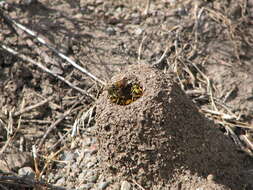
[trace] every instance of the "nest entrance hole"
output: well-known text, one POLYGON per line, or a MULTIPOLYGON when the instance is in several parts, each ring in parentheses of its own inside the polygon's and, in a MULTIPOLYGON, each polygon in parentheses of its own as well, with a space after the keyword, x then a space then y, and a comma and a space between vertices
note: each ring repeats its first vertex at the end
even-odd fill
POLYGON ((108 97, 112 103, 114 103, 120 105, 128 105, 140 98, 143 94, 143 88, 139 81, 135 79, 129 79, 125 77, 124 78, 111 84, 108 89, 108 97))

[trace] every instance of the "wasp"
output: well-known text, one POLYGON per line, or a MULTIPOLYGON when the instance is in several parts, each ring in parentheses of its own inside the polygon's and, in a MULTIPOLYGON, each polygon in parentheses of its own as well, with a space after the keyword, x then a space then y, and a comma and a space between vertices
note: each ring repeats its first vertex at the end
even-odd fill
POLYGON ((133 84, 131 88, 131 92, 132 98, 133 101, 137 99, 142 96, 143 92, 143 90, 139 84, 133 84))
POLYGON ((127 79, 125 76, 124 78, 118 81, 117 81, 107 88, 108 93, 109 97, 109 98, 112 102, 117 104, 121 104, 122 100, 125 97, 124 90, 126 88, 127 84, 127 79))
POLYGON ((128 80, 125 76, 124 78, 120 80, 115 82, 110 86, 107 88, 108 94, 108 96, 111 101, 112 102, 121 105, 127 105, 131 103, 143 95, 143 91, 139 84, 131 82, 131 80, 128 80))

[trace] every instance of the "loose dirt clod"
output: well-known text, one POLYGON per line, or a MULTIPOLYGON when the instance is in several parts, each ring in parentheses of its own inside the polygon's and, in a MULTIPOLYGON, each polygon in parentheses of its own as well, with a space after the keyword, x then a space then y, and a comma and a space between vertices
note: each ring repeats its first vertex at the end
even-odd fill
POLYGON ((125 77, 137 79, 144 90, 143 94, 140 98, 128 105, 123 106, 112 103, 108 97, 108 91, 104 91, 97 102, 97 107, 96 122, 98 126, 98 137, 100 145, 99 155, 104 158, 105 162, 102 166, 103 170, 107 171, 109 175, 120 176, 129 180, 133 180, 145 188, 152 189, 161 189, 163 186, 166 189, 181 189, 188 188, 195 189, 199 187, 204 187, 222 189, 242 189, 242 183, 238 174, 242 170, 241 156, 235 150, 233 143, 227 138, 216 128, 214 124, 206 119, 200 114, 195 106, 181 90, 177 84, 173 82, 172 76, 165 75, 160 71, 155 69, 150 66, 141 64, 128 67, 125 71, 113 78, 113 80, 119 80, 125 77), (206 180, 211 175, 213 176, 212 180, 206 180))

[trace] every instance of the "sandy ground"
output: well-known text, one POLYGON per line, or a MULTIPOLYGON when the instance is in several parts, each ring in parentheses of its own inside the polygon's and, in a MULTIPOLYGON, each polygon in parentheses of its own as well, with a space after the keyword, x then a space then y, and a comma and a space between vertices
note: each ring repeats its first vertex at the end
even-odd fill
MULTIPOLYGON (((87 169, 87 163, 95 163, 97 148, 96 141, 89 131, 95 131, 95 102, 103 90, 105 85, 115 73, 123 70, 126 66, 144 63, 155 67, 165 74, 174 73, 174 80, 195 104, 204 115, 215 122, 218 129, 225 133, 243 154, 248 155, 248 161, 252 160, 253 143, 253 69, 252 62, 253 52, 252 48, 253 44, 253 1, 242 1, 169 1, 163 0, 151 1, 149 7, 147 1, 119 0, 90 0, 70 1, 58 0, 23 1, 7 0, 1 1, 0 18, 0 147, 0 155, 9 157, 6 164, 6 157, 0 161, 0 170, 11 174, 8 179, 0 179, 0 185, 7 188, 16 188, 18 183, 24 188, 32 188, 37 185, 29 182, 25 185, 10 177, 18 173, 20 168, 29 167, 36 178, 50 184, 68 188, 91 188, 108 187, 107 180, 98 178, 98 180, 84 180, 96 176, 92 170, 81 177, 81 170, 87 169), (45 41, 46 45, 16 25, 14 21, 37 33, 35 34, 45 41), (85 69, 80 71, 63 58, 57 52, 62 53, 85 69), (6 51, 3 44, 19 52, 18 56, 6 51), (32 158, 31 150, 36 150, 38 155, 36 159, 32 158), (76 162, 80 163, 85 162, 84 166, 73 166, 76 162), (71 167, 65 166, 72 158, 71 167), (54 75, 45 72, 47 67, 54 75), (13 182, 10 186, 5 180, 13 182)), ((139 189, 137 185, 133 182, 129 182, 131 188, 139 189)), ((250 173, 250 168, 244 172, 250 173)), ((248 185, 242 184, 242 189, 248 185)))

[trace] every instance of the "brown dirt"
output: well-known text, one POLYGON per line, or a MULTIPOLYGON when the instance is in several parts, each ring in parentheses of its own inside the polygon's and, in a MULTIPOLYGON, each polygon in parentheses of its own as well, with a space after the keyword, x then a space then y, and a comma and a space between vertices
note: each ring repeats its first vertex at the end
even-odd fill
MULTIPOLYGON (((83 0, 77 1, 55 0, 39 0, 29 5, 20 0, 6 0, 2 12, 36 32, 50 44, 102 80, 107 81, 117 72, 122 70, 127 66, 144 62, 159 68, 157 79, 161 79, 164 89, 157 83, 153 90, 163 91, 170 87, 166 95, 170 97, 174 92, 178 97, 162 100, 156 92, 147 91, 151 96, 144 96, 128 106, 107 105, 107 99, 104 106, 112 106, 112 114, 116 117, 109 119, 128 124, 136 122, 136 117, 141 114, 135 111, 145 109, 145 105, 138 102, 150 99, 146 106, 155 106, 147 111, 155 122, 163 118, 159 113, 164 113, 163 119, 170 123, 174 133, 163 129, 164 133, 172 137, 167 146, 183 156, 175 158, 175 163, 185 168, 177 172, 173 171, 176 167, 170 163, 166 166, 153 162, 147 169, 154 173, 154 177, 166 181, 168 177, 162 177, 157 168, 167 168, 174 174, 169 174, 175 181, 170 183, 172 189, 182 189, 197 188, 203 184, 206 189, 215 189, 214 181, 218 190, 229 188, 252 189, 253 123, 253 69, 252 64, 253 48, 253 0, 200 1, 194 0, 181 1, 157 0, 151 1, 149 13, 144 15, 146 0, 135 1, 131 0, 83 0), (248 153, 248 161, 252 162, 246 166, 244 173, 249 180, 239 186, 234 169, 239 167, 240 155, 236 160, 234 151, 227 153, 236 144, 241 151, 248 153), (181 106, 174 107, 180 122, 167 112, 177 103, 168 101, 177 100, 189 106, 181 111, 181 106), (194 134, 211 142, 205 147, 198 143, 202 139, 195 139, 194 134), (197 112, 197 108, 209 118, 215 121, 216 125, 207 121, 197 112), (205 132, 195 127, 195 123, 204 124, 205 132), (177 85, 172 83, 169 76, 173 71, 177 85), (118 118, 116 116, 130 111, 129 117, 118 118), (211 131, 210 127, 218 128, 227 135, 222 136, 217 130, 211 131), (194 106, 178 88, 184 91, 197 107, 194 106), (172 107, 165 108, 159 103, 164 101, 172 107), (229 161, 228 154, 235 164, 221 165, 229 161), (223 149, 218 146, 218 141, 227 146, 223 149), (246 136, 251 146, 241 139, 246 136), (165 51, 165 58, 157 63, 165 51), (233 137, 228 146, 227 137, 233 137), (182 116, 195 118, 189 121, 182 116), (214 175, 214 180, 210 180, 209 174, 214 175), (158 109, 158 113, 153 113, 151 109, 158 109), (198 150, 205 152, 207 154, 198 154, 198 150), (212 163, 205 159, 208 155, 212 163), (209 154, 208 150, 218 154, 209 154), (188 130, 183 127, 191 125, 188 130), (231 171, 232 175, 224 175, 231 171), (179 137, 186 140, 178 141, 179 137), (204 164, 196 166, 200 162, 204 164)), ((39 152, 39 170, 46 166, 42 175, 45 180, 49 175, 66 174, 48 157, 53 151, 57 158, 62 158, 62 148, 72 149, 73 142, 86 137, 86 128, 82 126, 74 138, 70 135, 74 122, 79 120, 89 127, 94 126, 94 113, 82 121, 83 114, 96 103, 93 100, 46 73, 29 62, 22 60, 0 48, 0 151, 5 149, 4 154, 20 151, 32 153, 32 145, 38 145, 49 127, 75 105, 70 113, 59 122, 48 135, 39 152), (47 103, 20 114, 16 114, 49 98, 52 98, 47 103)), ((9 23, 0 18, 0 42, 11 47, 45 66, 94 96, 98 98, 102 87, 85 75, 75 69, 25 32, 12 28, 9 23)), ((73 181, 67 179, 65 187, 76 188, 76 184, 81 184, 73 174, 73 181)), ((148 142, 151 134, 156 133, 150 139, 165 135, 151 129, 149 134, 145 134, 148 142)), ((140 163, 135 166, 133 161, 129 162, 137 176, 142 174, 135 169, 141 168, 140 163)), ((153 142, 162 153, 163 149, 160 139, 153 142)), ((46 181, 55 185, 57 179, 52 178, 46 181)), ((128 177, 128 172, 119 173, 119 177, 128 177)), ((129 142, 128 135, 122 137, 123 142, 129 142)), ((171 155, 162 155, 166 160, 171 160, 171 155)), ((123 133, 129 132, 119 123, 123 133)), ((132 181, 133 186, 139 190, 138 186, 132 181)), ((136 75, 140 80, 145 80, 145 75, 141 78, 136 75)), ((153 176, 145 176, 153 181, 153 176)), ((122 166, 119 158, 117 165, 122 166)), ((146 125, 140 126, 144 131, 146 125)), ((122 155, 122 159, 130 155, 122 155)), ((83 148, 80 144, 79 149, 83 148)))
POLYGON ((224 185, 224 189, 240 189, 242 183, 239 174, 242 169, 242 159, 241 155, 237 153, 235 147, 228 138, 225 138, 219 130, 215 128, 215 125, 203 117, 196 108, 173 80, 170 75, 166 75, 160 71, 155 69, 150 66, 141 64, 129 67, 119 75, 115 76, 114 80, 119 80, 124 77, 129 78, 137 78, 140 83, 144 88, 144 93, 142 97, 129 105, 122 106, 111 102, 108 97, 108 92, 106 91, 101 95, 97 103, 96 121, 98 126, 98 134, 100 145, 100 156, 105 157, 106 163, 103 167, 107 173, 108 169, 111 173, 125 177, 130 180, 133 178, 145 188, 152 189, 157 189, 157 185, 164 186, 168 188, 177 189, 175 184, 180 185, 178 180, 189 176, 190 179, 179 182, 184 190, 189 182, 195 184, 189 188, 193 189, 202 185, 208 175, 214 175, 214 182, 210 182, 210 189, 215 182, 224 185))

